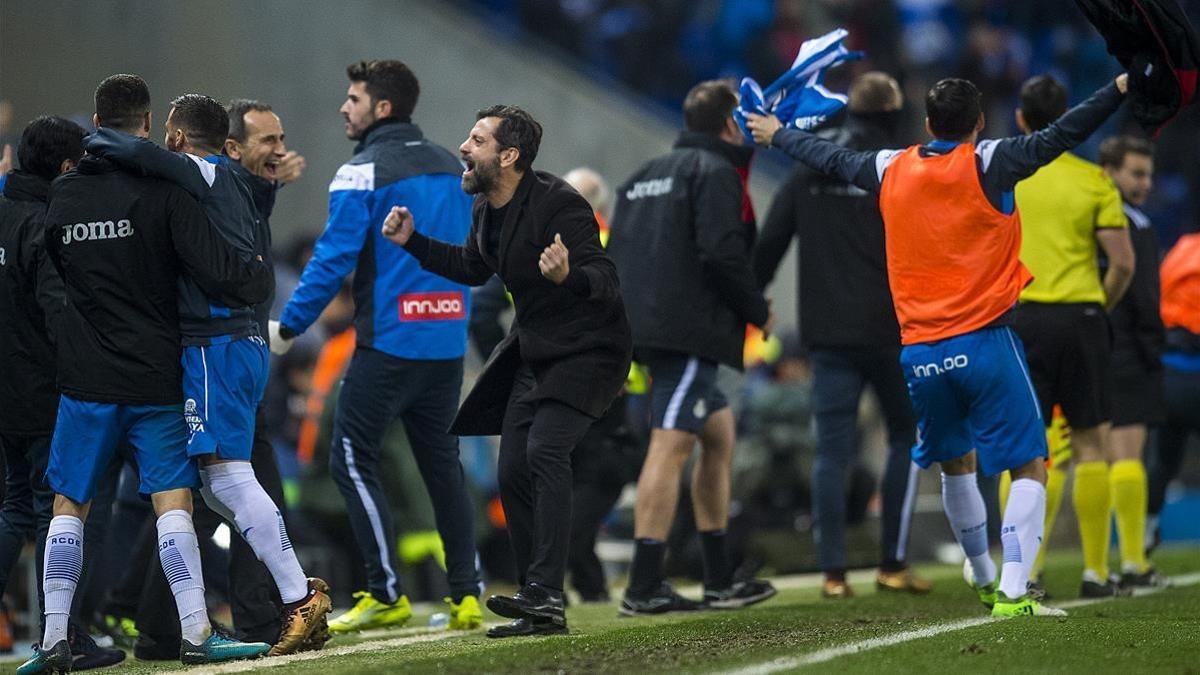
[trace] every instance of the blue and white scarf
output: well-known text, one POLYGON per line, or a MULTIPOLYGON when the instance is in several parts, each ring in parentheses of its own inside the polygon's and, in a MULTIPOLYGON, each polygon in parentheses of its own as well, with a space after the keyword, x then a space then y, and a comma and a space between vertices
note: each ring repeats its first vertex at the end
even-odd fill
POLYGON ((823 36, 806 41, 802 45, 790 69, 764 90, 753 78, 743 78, 740 87, 740 104, 734 111, 734 117, 748 140, 753 143, 753 138, 746 124, 746 112, 762 115, 773 114, 786 126, 804 130, 814 130, 841 111, 848 103, 847 97, 828 90, 823 84, 826 71, 843 63, 860 59, 865 55, 861 52, 848 50, 843 43, 849 32, 844 29, 837 29, 823 36))

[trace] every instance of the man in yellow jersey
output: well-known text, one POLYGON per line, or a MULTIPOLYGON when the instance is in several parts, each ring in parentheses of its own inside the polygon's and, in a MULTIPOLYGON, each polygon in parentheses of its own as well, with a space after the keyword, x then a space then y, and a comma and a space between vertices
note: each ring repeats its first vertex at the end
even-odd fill
MULTIPOLYGON (((1108 312, 1126 293, 1134 271, 1134 254, 1119 192, 1100 167, 1066 152, 1016 186, 1016 204, 1022 220, 1021 260, 1034 275, 1034 281, 1022 291, 1014 325, 1026 348, 1034 386, 1047 424, 1054 404, 1060 404, 1071 429, 1075 460, 1073 504, 1078 518, 1085 563, 1080 595, 1088 598, 1116 595, 1119 585, 1109 580, 1107 557, 1110 534, 1109 434, 1111 426, 1107 383, 1111 345, 1108 312), (1110 262, 1102 280, 1098 273, 1097 243, 1110 262)), ((1050 76, 1037 76, 1022 86, 1016 123, 1027 134, 1047 127, 1067 109, 1067 91, 1050 76)))
POLYGON ((1149 141, 1131 136, 1117 136, 1105 140, 1100 147, 1100 164, 1116 185, 1121 195, 1136 259, 1135 272, 1128 292, 1111 312, 1113 343, 1110 384, 1112 416, 1110 487, 1121 555, 1121 584, 1127 587, 1159 586, 1163 580, 1147 562, 1144 546, 1148 498, 1147 474, 1143 457, 1148 427, 1161 425, 1165 420, 1164 381, 1162 358, 1166 336, 1160 311, 1159 249, 1157 235, 1150 220, 1140 208, 1146 201, 1152 188, 1154 149, 1149 141))

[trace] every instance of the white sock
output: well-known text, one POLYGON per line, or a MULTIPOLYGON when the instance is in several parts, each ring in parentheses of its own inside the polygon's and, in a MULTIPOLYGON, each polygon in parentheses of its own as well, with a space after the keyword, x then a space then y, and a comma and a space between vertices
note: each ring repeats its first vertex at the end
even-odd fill
POLYGON ((42 645, 42 649, 48 649, 58 642, 67 639, 69 617, 74 594, 82 571, 83 522, 75 516, 61 515, 52 518, 49 527, 44 558, 43 589, 45 597, 45 629, 42 645))
POLYGON ((970 562, 975 583, 981 586, 994 583, 996 575, 996 567, 988 552, 986 508, 977 484, 975 474, 957 475, 949 475, 942 473, 942 488, 943 506, 955 537, 970 562))
POLYGON ((308 595, 307 578, 296 556, 277 506, 261 486, 248 462, 224 462, 206 467, 201 471, 204 487, 202 494, 209 506, 223 515, 232 514, 231 521, 269 571, 276 583, 284 604, 301 600, 308 595))
POLYGON ((1044 525, 1046 496, 1045 487, 1037 481, 1027 478, 1013 481, 1004 515, 1001 536, 1003 551, 1003 563, 1001 572, 1000 591, 1012 600, 1025 595, 1027 583, 1041 543, 1044 525))
POLYGON ((1160 516, 1151 514, 1147 516, 1144 534, 1144 549, 1150 549, 1154 544, 1155 536, 1159 526, 1160 516))
POLYGON ((211 633, 204 596, 204 589, 198 541, 190 513, 182 510, 171 510, 161 515, 157 520, 160 561, 174 596, 179 614, 182 637, 192 644, 201 645, 211 633))

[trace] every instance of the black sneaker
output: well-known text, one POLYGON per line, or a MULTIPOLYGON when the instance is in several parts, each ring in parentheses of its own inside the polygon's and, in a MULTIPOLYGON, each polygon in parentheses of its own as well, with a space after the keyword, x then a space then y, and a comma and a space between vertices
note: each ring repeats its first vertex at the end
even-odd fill
POLYGON ((561 591, 554 591, 537 583, 528 583, 512 596, 491 596, 486 603, 489 610, 501 616, 512 619, 531 618, 541 618, 548 619, 565 626, 566 625, 564 595, 561 591))
POLYGON ((620 616, 635 616, 656 615, 671 612, 682 612, 697 611, 704 608, 704 604, 679 595, 668 582, 663 581, 651 595, 643 597, 632 596, 627 589, 618 611, 620 616))
POLYGON ((125 661, 126 653, 120 649, 106 648, 97 645, 88 633, 72 624, 68 631, 68 642, 73 660, 73 670, 79 671, 106 667, 125 661))
POLYGON ((1050 597, 1046 590, 1040 575, 1038 578, 1027 581, 1027 596, 1040 603, 1047 601, 1050 597))
POLYGON ((1102 583, 1093 580, 1085 579, 1081 582, 1080 598, 1090 598, 1094 599, 1103 598, 1122 597, 1130 595, 1130 589, 1123 588, 1117 580, 1111 578, 1102 583))
POLYGON ((499 638, 553 634, 562 634, 568 632, 567 625, 550 619, 538 618, 517 618, 509 623, 489 628, 485 635, 489 638, 499 638))
POLYGON ((178 637, 155 636, 144 631, 141 631, 134 647, 134 655, 138 660, 153 661, 178 661, 182 639, 178 637))
POLYGON ((1131 590, 1138 588, 1156 588, 1168 586, 1166 579, 1160 575, 1154 567, 1148 567, 1144 572, 1140 573, 1127 572, 1122 574, 1120 578, 1120 586, 1131 590))
POLYGON ((767 580, 751 579, 744 581, 736 582, 724 589, 706 589, 704 593, 704 605, 709 608, 718 609, 736 609, 746 607, 766 600, 774 596, 777 592, 774 586, 767 580))

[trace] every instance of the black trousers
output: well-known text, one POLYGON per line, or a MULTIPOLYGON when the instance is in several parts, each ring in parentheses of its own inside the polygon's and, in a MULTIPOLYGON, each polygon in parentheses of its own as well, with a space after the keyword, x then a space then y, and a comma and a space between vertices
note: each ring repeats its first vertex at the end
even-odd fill
POLYGON ((448 583, 452 596, 478 595, 481 589, 474 538, 474 507, 468 493, 459 454, 458 439, 447 431, 458 408, 462 377, 462 360, 407 360, 359 346, 347 370, 335 412, 330 465, 331 474, 345 500, 350 523, 367 568, 368 589, 379 602, 395 602, 401 594, 395 532, 379 471, 382 441, 387 430, 397 417, 401 419, 418 467, 432 501, 437 529, 444 544, 448 583))
MULTIPOLYGON (((52 513, 54 494, 45 479, 52 435, 0 434, 0 440, 6 464, 5 495, 0 508, 0 596, 4 592, 13 568, 26 540, 32 536, 35 544, 35 567, 38 580, 38 607, 44 611, 44 592, 40 582, 44 562, 45 542, 52 513)), ((96 562, 105 540, 122 460, 118 455, 98 482, 84 530, 83 571, 76 588, 86 590, 96 571, 96 562)), ((73 598, 72 617, 77 622, 89 620, 92 608, 83 606, 86 592, 77 592, 73 598)))
POLYGON ((527 400, 526 395, 537 386, 532 371, 523 365, 516 376, 503 423, 498 462, 499 487, 520 584, 535 583, 557 590, 563 589, 571 525, 572 495, 571 453, 595 419, 563 403, 553 400, 527 400))
POLYGON ((1167 368, 1164 374, 1164 395, 1167 409, 1166 422, 1158 429, 1158 440, 1155 451, 1148 458, 1148 482, 1149 488, 1148 513, 1155 515, 1161 513, 1168 485, 1179 474, 1190 434, 1200 434, 1200 373, 1183 371, 1167 368))
POLYGON ((846 567, 846 483, 858 454, 858 410, 863 389, 869 384, 877 394, 887 427, 889 451, 882 483, 882 508, 881 567, 886 571, 902 570, 906 564, 906 550, 918 473, 911 459, 910 451, 916 432, 911 404, 899 361, 899 349, 822 349, 812 351, 813 389, 817 434, 817 450, 811 478, 815 516, 814 534, 817 540, 821 568, 825 571, 843 571, 846 567))
MULTIPOLYGON (((239 636, 252 641, 275 642, 279 635, 282 604, 273 577, 241 536, 232 536, 228 564, 228 588, 234 628, 239 636)), ((156 637, 175 637, 180 633, 174 600, 157 555, 157 530, 153 519, 147 525, 134 552, 138 569, 147 571, 144 576, 127 576, 114 592, 113 604, 126 605, 133 591, 140 596, 136 618, 139 629, 156 637), (146 631, 142 626, 154 626, 146 631)), ((256 413, 256 426, 251 462, 256 478, 287 519, 281 478, 267 430, 264 410, 261 404, 256 413)), ((223 520, 204 504, 199 494, 194 493, 194 523, 198 538, 203 542, 209 539, 223 520)), ((222 570, 216 568, 221 561, 210 555, 202 558, 206 578, 221 574, 222 570)))

